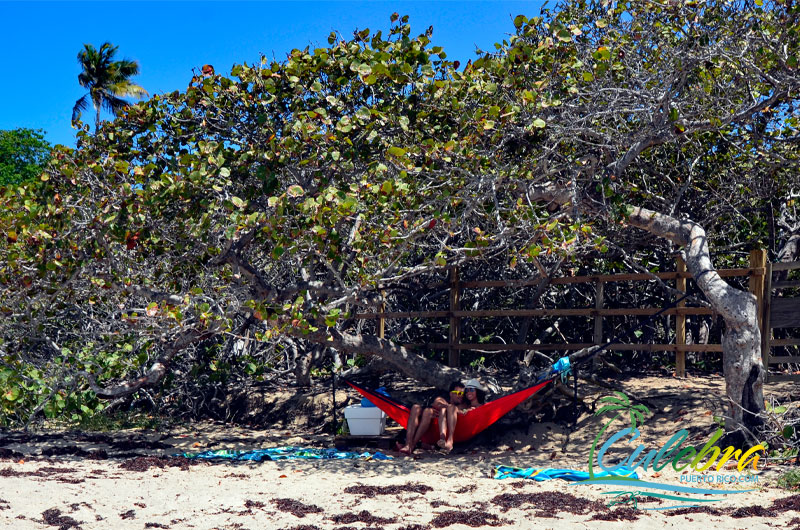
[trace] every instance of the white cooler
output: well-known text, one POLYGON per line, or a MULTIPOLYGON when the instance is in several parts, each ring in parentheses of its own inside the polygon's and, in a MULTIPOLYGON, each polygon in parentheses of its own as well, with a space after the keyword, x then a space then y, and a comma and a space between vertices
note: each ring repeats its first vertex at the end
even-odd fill
POLYGON ((384 432, 386 421, 386 414, 377 407, 362 407, 359 405, 351 405, 344 408, 344 413, 348 426, 351 435, 380 435, 384 432))

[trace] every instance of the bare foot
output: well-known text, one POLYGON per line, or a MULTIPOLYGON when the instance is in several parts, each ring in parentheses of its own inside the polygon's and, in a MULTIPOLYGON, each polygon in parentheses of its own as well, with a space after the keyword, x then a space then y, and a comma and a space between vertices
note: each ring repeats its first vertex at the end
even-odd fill
POLYGON ((447 453, 449 453, 453 448, 453 442, 451 441, 449 441, 444 444, 439 446, 447 453))
POLYGON ((406 445, 400 448, 399 449, 400 454, 401 453, 409 456, 413 454, 413 448, 409 447, 410 446, 406 445))
POLYGON ((437 442, 437 446, 442 449, 446 448, 446 442, 445 438, 440 438, 437 442))

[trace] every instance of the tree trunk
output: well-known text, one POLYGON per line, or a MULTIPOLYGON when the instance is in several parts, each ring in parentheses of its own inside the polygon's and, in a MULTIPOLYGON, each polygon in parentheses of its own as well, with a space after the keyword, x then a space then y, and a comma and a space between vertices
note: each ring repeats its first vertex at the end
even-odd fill
POLYGON ((727 426, 730 431, 743 425, 752 431, 762 423, 759 414, 764 410, 763 390, 764 372, 760 349, 760 333, 755 295, 739 290, 726 283, 715 270, 711 261, 705 232, 701 226, 689 220, 681 220, 643 208, 635 208, 629 219, 630 225, 643 229, 685 247, 687 268, 715 310, 723 317, 726 327, 722 342, 724 374, 730 410, 727 426))
POLYGON ((463 381, 467 379, 466 374, 454 368, 449 367, 435 361, 427 359, 389 341, 373 336, 344 334, 332 328, 325 331, 318 331, 302 336, 307 340, 338 350, 367 355, 377 355, 398 371, 414 379, 440 389, 446 390, 453 381, 463 381))
MULTIPOLYGON (((751 431, 763 424, 759 414, 764 411, 763 388, 765 373, 761 358, 761 339, 755 295, 734 288, 726 283, 715 270, 711 262, 705 230, 698 224, 689 220, 679 220, 667 215, 643 208, 634 208, 628 220, 629 224, 685 247, 685 259, 688 270, 716 312, 722 316, 727 328, 722 340, 723 352, 723 366, 726 388, 730 409, 726 425, 730 431, 743 426, 751 431)), ((553 183, 533 186, 529 191, 530 200, 563 204, 569 203, 571 199, 565 189, 553 183)), ((572 362, 586 357, 591 348, 569 355, 572 362)), ((591 203, 586 203, 582 208, 599 214, 591 203)))
POLYGON ((311 377, 310 373, 312 362, 312 351, 299 347, 295 341, 290 341, 289 346, 292 356, 292 361, 294 365, 293 369, 296 380, 299 387, 311 387, 311 377))

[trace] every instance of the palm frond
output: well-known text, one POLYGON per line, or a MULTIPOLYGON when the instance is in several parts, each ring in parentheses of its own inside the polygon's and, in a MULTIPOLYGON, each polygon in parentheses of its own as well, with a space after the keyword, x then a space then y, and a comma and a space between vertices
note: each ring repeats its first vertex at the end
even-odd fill
POLYGON ((74 126, 80 118, 82 112, 88 108, 88 94, 87 94, 77 100, 73 108, 72 117, 72 123, 74 126))
POLYGON ((123 81, 109 86, 109 92, 119 97, 125 97, 127 96, 139 98, 149 96, 148 92, 141 86, 127 80, 123 81))
POLYGON ((127 79, 131 77, 135 76, 139 74, 139 64, 135 61, 124 59, 115 63, 117 74, 122 78, 127 79))
POLYGON ((130 104, 127 101, 112 94, 107 94, 103 97, 102 102, 103 108, 104 108, 113 114, 116 115, 126 107, 130 104))

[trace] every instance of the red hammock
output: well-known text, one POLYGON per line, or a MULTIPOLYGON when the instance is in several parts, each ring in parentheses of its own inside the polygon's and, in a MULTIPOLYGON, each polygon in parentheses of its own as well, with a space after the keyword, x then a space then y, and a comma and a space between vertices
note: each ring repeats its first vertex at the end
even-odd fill
MULTIPOLYGON (((511 410, 552 381, 551 379, 531 387, 494 400, 471 410, 463 415, 459 415, 454 436, 454 442, 462 442, 470 439, 497 421, 511 410)), ((356 390, 403 427, 407 428, 410 412, 409 408, 393 399, 381 394, 359 387, 348 381, 344 381, 356 390)), ((438 418, 433 418, 427 432, 422 436, 421 441, 433 445, 439 440, 438 418)))

